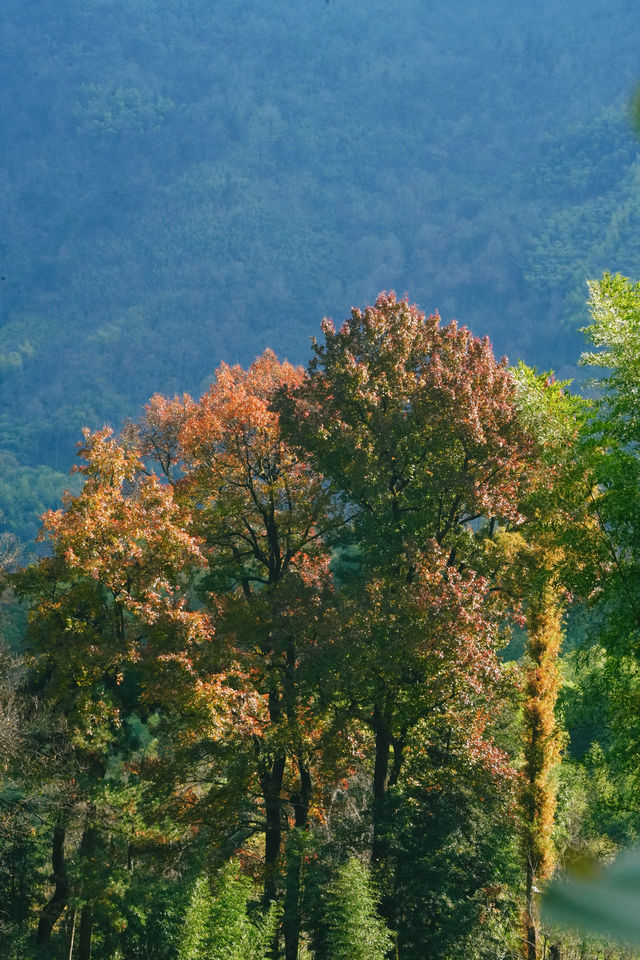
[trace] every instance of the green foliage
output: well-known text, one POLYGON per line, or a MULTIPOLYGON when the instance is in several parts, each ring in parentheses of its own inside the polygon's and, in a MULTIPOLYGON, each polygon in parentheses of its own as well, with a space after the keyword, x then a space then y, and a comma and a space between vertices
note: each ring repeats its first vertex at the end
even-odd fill
POLYGON ((623 723, 635 722, 637 712, 632 707, 636 688, 637 641, 640 631, 640 608, 637 591, 640 574, 640 548, 638 537, 640 526, 640 403, 637 386, 640 375, 640 285, 618 275, 606 274, 601 281, 590 281, 590 304, 593 322, 584 331, 597 350, 583 354, 582 363, 598 368, 593 382, 599 393, 583 431, 583 455, 590 468, 590 509, 594 524, 601 534, 592 566, 596 568, 593 601, 599 616, 598 632, 600 641, 610 657, 621 666, 627 658, 627 667, 619 672, 619 706, 633 709, 623 723))
POLYGON ((613 275, 608 273, 599 281, 592 280, 588 282, 590 297, 589 303, 593 322, 583 332, 598 350, 584 353, 581 359, 582 364, 608 369, 607 373, 596 378, 606 392, 599 409, 606 414, 608 427, 617 434, 624 425, 629 430, 628 439, 634 439, 638 428, 638 404, 635 388, 640 370, 640 282, 633 283, 619 274, 613 275))
POLYGON ((95 84, 88 84, 82 91, 84 103, 76 109, 75 116, 79 125, 92 132, 114 136, 127 131, 143 132, 156 129, 164 123, 165 117, 175 106, 173 102, 160 96, 153 100, 146 99, 138 88, 117 86, 112 89, 106 89, 95 84))
POLYGON ((55 471, 44 465, 36 467, 21 464, 15 456, 7 452, 0 452, 0 465, 2 472, 0 479, 0 523, 4 528, 9 529, 24 543, 31 545, 38 533, 43 513, 57 505, 60 501, 64 490, 71 489, 76 491, 80 488, 77 478, 55 471))
POLYGON ((204 876, 197 877, 190 902, 185 914, 182 934, 178 951, 178 960, 266 960, 276 931, 279 918, 278 908, 274 905, 262 916, 254 907, 252 916, 248 913, 250 901, 256 898, 257 892, 251 879, 238 873, 238 864, 232 862, 226 866, 213 884, 204 876))
POLYGON ((557 381, 552 371, 540 373, 520 361, 512 370, 516 386, 516 400, 522 422, 527 430, 537 441, 547 457, 567 453, 567 449, 573 444, 578 424, 582 418, 584 409, 584 400, 568 391, 571 381, 557 381))
POLYGON ((619 275, 605 274, 600 281, 589 281, 591 324, 584 330, 594 349, 582 355, 582 363, 596 369, 592 383, 597 394, 581 426, 579 457, 585 469, 585 486, 588 496, 588 518, 596 535, 583 555, 583 583, 589 590, 590 611, 587 632, 592 645, 587 651, 575 650, 568 663, 568 681, 564 699, 564 712, 572 732, 572 753, 580 762, 565 762, 561 788, 558 838, 566 864, 576 863, 576 875, 553 881, 543 904, 547 920, 608 939, 639 944, 638 907, 640 872, 636 853, 624 853, 600 873, 592 862, 609 858, 620 845, 637 842, 640 814, 637 801, 637 776, 640 738, 638 639, 638 603, 640 504, 640 406, 637 386, 640 373, 640 286, 619 275))
POLYGON ((368 870, 361 861, 352 857, 338 868, 336 875, 328 889, 325 921, 327 926, 328 954, 330 960, 384 960, 392 945, 392 938, 376 908, 376 900, 368 870))
POLYGON ((399 955, 407 960, 421 960, 426 956, 435 960, 454 960, 459 957, 488 960, 515 946, 517 925, 520 872, 518 861, 518 827, 516 817, 505 815, 506 800, 515 786, 507 780, 498 781, 479 763, 471 761, 462 744, 436 723, 425 721, 415 733, 408 748, 407 768, 402 786, 395 791, 393 816, 395 877, 394 901, 397 912, 399 955))

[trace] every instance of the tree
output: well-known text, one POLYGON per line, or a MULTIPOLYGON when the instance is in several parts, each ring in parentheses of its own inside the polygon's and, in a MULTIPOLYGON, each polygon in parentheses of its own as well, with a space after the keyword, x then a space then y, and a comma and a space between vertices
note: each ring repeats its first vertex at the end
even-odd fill
POLYGON ((521 425, 515 401, 515 382, 504 361, 497 364, 487 340, 479 340, 454 322, 442 327, 438 315, 428 317, 393 294, 380 294, 374 306, 354 311, 338 333, 330 321, 324 321, 325 345, 315 344, 308 379, 295 389, 281 393, 276 405, 282 412, 285 434, 308 456, 331 485, 361 559, 361 580, 355 584, 347 645, 352 649, 351 688, 361 717, 371 728, 374 739, 372 861, 385 870, 389 847, 389 791, 400 778, 407 735, 420 718, 435 712, 454 718, 458 710, 472 728, 482 701, 487 711, 500 669, 496 657, 505 622, 506 605, 487 577, 494 575, 486 546, 500 529, 521 522, 518 506, 533 447, 521 425))
POLYGON ((238 873, 238 865, 231 862, 224 868, 213 886, 205 876, 198 877, 194 885, 191 899, 185 914, 182 934, 178 951, 178 960, 265 960, 274 937, 278 920, 278 912, 274 904, 264 916, 258 914, 252 918, 248 916, 248 905, 254 891, 254 885, 249 878, 238 873))
MULTIPOLYGON (((278 414, 269 409, 272 396, 284 384, 299 385, 305 374, 267 352, 247 370, 222 366, 202 400, 153 398, 139 424, 129 424, 118 439, 107 430, 86 434, 83 493, 67 497, 64 510, 46 515, 45 526, 55 557, 41 565, 41 575, 55 574, 51 596, 41 592, 34 616, 42 667, 72 686, 79 709, 94 709, 98 692, 109 722, 119 724, 118 690, 134 679, 149 710, 157 706, 164 720, 165 757, 152 764, 160 777, 174 777, 173 809, 186 811, 192 823, 205 820, 229 854, 256 831, 265 833, 264 900, 267 907, 281 894, 283 836, 288 829, 306 831, 313 806, 321 810, 323 778, 333 775, 323 757, 325 742, 334 742, 333 761, 339 765, 348 742, 332 712, 328 686, 322 682, 324 661, 332 638, 332 586, 325 534, 333 523, 329 515, 330 495, 318 474, 281 437, 278 414)), ((296 957, 300 926, 299 901, 300 856, 292 842, 286 866, 284 932, 286 957, 296 957)))
POLYGON ((353 857, 339 867, 328 891, 325 923, 328 930, 328 943, 330 960, 384 960, 392 945, 392 938, 377 910, 368 869, 362 862, 353 857))
POLYGON ((589 281, 592 324, 583 331, 597 349, 582 356, 582 364, 600 368, 601 372, 593 380, 600 394, 594 402, 584 430, 584 444, 591 463, 591 511, 602 534, 605 551, 598 558, 600 570, 598 605, 606 613, 607 623, 603 636, 606 645, 620 655, 633 651, 640 628, 640 604, 636 595, 640 562, 637 533, 640 526, 640 407, 637 394, 637 385, 640 374, 640 286, 618 275, 605 274, 602 281, 589 281))
POLYGON ((333 485, 333 490, 350 504, 356 537, 372 567, 406 556, 407 563, 433 540, 450 553, 453 566, 458 552, 474 545, 473 524, 482 518, 515 522, 518 518, 517 490, 527 468, 530 449, 515 408, 515 383, 504 361, 496 363, 488 339, 480 340, 454 322, 442 326, 438 315, 428 316, 391 294, 380 294, 374 306, 353 312, 337 334, 330 320, 323 321, 324 346, 314 342, 314 357, 309 366, 309 379, 280 400, 287 435, 306 450, 333 485))
POLYGON ((576 580, 575 569, 580 562, 573 546, 577 529, 585 526, 584 465, 578 455, 579 428, 585 413, 585 402, 569 394, 566 383, 557 382, 551 373, 540 374, 520 363, 514 371, 519 414, 538 451, 521 507, 525 520, 518 534, 503 536, 503 544, 510 556, 507 590, 522 601, 526 639, 524 662, 523 749, 520 803, 521 813, 520 838, 525 878, 524 941, 528 960, 538 957, 538 934, 534 892, 553 874, 555 855, 553 840, 556 807, 557 773, 562 737, 555 711, 560 687, 559 657, 564 633, 563 619, 569 592, 567 584, 576 580))
MULTIPOLYGON (((518 778, 504 761, 489 765, 483 750, 476 752, 464 730, 465 718, 452 738, 450 722, 433 715, 417 725, 407 743, 404 776, 393 798, 394 831, 392 841, 394 872, 394 894, 397 904, 397 954, 405 960, 419 960, 426 956, 435 960, 463 957, 467 960, 488 960, 517 953, 518 937, 520 863, 518 855, 518 778)), ((505 705, 505 714, 511 714, 510 705, 505 705)))
POLYGON ((90 957, 94 925, 99 921, 101 932, 127 923, 121 892, 133 884, 136 834, 140 835, 139 798, 135 774, 138 764, 130 723, 135 714, 146 719, 168 685, 180 693, 180 678, 191 673, 195 648, 211 639, 207 620, 201 612, 189 609, 182 590, 191 567, 203 564, 196 543, 177 520, 180 513, 169 489, 145 472, 141 460, 104 430, 86 437, 83 454, 85 486, 77 497, 68 496, 63 510, 46 514, 42 536, 49 538, 52 554, 14 577, 17 590, 32 603, 25 643, 32 660, 31 686, 48 704, 53 717, 65 717, 66 763, 55 771, 59 783, 58 792, 65 798, 52 808, 52 864, 56 887, 40 915, 36 942, 41 952, 49 951, 51 936, 65 910, 79 914, 77 944, 80 960, 90 957))
POLYGON ((527 642, 526 691, 523 722, 524 732, 523 782, 521 800, 523 819, 521 834, 526 879, 525 938, 528 960, 536 960, 538 955, 536 918, 534 902, 537 886, 552 876, 555 858, 552 838, 556 806, 556 787, 554 772, 560 758, 560 737, 555 714, 555 709, 560 682, 558 660, 563 633, 562 620, 563 606, 560 592, 543 564, 546 558, 542 554, 537 581, 528 585, 526 622, 527 642))
MULTIPOLYGON (((269 408, 276 389, 298 387, 304 378, 303 371, 278 361, 269 350, 246 371, 221 365, 211 386, 198 403, 186 401, 183 413, 174 409, 159 441, 157 428, 159 399, 149 408, 140 434, 150 453, 162 448, 169 463, 177 419, 181 478, 175 491, 193 519, 190 529, 201 539, 209 570, 199 586, 199 594, 216 614, 216 629, 256 697, 256 712, 246 740, 261 795, 265 821, 265 906, 271 905, 278 893, 285 804, 292 812, 294 829, 306 830, 320 769, 321 741, 327 729, 319 696, 322 657, 328 640, 332 589, 325 536, 330 525, 329 495, 320 475, 285 442, 281 434, 278 414, 269 408)), ((289 862, 284 922, 286 957, 297 957, 299 857, 289 862)))
POLYGON ((585 570, 584 587, 594 612, 592 636, 601 647, 616 760, 634 777, 638 768, 640 736, 640 720, 637 707, 638 645, 640 635, 640 600, 637 592, 640 579, 640 407, 637 386, 640 373, 640 285, 618 275, 605 274, 601 281, 589 281, 592 323, 583 331, 596 349, 583 354, 581 363, 596 368, 593 384, 597 391, 581 433, 581 451, 588 468, 588 493, 589 515, 598 536, 592 538, 589 567, 585 570))
MULTIPOLYGON (((0 903, 0 943, 4 955, 12 960, 28 953, 28 926, 36 920, 41 890, 39 870, 51 854, 56 859, 55 843, 52 852, 51 837, 43 837, 43 831, 38 829, 42 816, 57 799, 55 790, 43 791, 43 765, 47 767, 49 784, 54 781, 60 759, 51 745, 59 733, 47 712, 24 687, 28 669, 23 658, 15 655, 0 640, 0 903)), ((56 903, 61 900, 64 909, 64 884, 58 890, 58 898, 53 897, 48 912, 56 920, 56 903)), ((54 875, 59 872, 52 863, 54 875)))

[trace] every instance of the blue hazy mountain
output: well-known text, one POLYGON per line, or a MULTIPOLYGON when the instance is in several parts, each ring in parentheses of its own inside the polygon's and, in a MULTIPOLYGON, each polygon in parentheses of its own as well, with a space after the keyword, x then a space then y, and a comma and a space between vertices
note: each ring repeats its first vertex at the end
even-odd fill
POLYGON ((324 314, 338 319, 390 288, 493 339, 497 352, 571 374, 581 345, 576 329, 586 320, 584 279, 608 269, 640 276, 640 171, 636 142, 627 121, 627 105, 640 75, 636 4, 628 0, 515 3, 499 0, 3 0, 0 15, 1 54, 0 257, 1 501, 6 521, 26 537, 34 534, 38 512, 60 493, 81 427, 134 416, 152 392, 200 392, 220 360, 247 363, 267 345, 296 361, 306 361, 309 341, 324 314))

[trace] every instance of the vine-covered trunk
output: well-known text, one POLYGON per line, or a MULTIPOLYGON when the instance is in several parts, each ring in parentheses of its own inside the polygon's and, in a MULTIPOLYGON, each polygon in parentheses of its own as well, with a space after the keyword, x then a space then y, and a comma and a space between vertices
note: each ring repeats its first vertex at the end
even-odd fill
POLYGON ((524 710, 524 751, 523 784, 521 803, 523 819, 522 844, 526 875, 526 902, 524 916, 525 960, 536 960, 538 955, 535 900, 536 887, 551 875, 554 863, 552 835, 556 805, 556 791, 553 779, 553 771, 559 759, 559 738, 555 715, 555 708, 559 686, 559 675, 557 663, 562 637, 562 606, 558 589, 550 577, 535 586, 529 594, 527 612, 527 653, 529 662, 526 679, 526 698, 524 710))
POLYGON ((524 953, 527 960, 537 960, 538 954, 538 940, 535 916, 534 891, 535 865, 527 860, 526 871, 526 905, 524 915, 524 953))

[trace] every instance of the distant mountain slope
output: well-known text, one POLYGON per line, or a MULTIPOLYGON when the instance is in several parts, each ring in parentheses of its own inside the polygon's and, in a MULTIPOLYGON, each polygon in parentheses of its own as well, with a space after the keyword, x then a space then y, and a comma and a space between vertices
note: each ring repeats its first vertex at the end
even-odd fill
POLYGON ((625 103, 639 75, 636 4, 622 0, 514 5, 506 0, 304 0, 18 0, 3 0, 0 16, 1 209, 0 268, 0 449, 7 451, 0 500, 7 524, 30 537, 42 502, 56 499, 83 423, 96 425, 134 415, 151 392, 200 391, 220 359, 248 362, 267 345, 301 362, 323 313, 341 318, 352 304, 370 302, 381 288, 406 292, 426 310, 438 309, 493 337, 498 351, 569 371, 580 345, 573 331, 583 318, 584 277, 609 267, 640 276, 640 197, 636 145, 625 123, 625 103), (23 489, 18 501, 5 491, 23 489))

